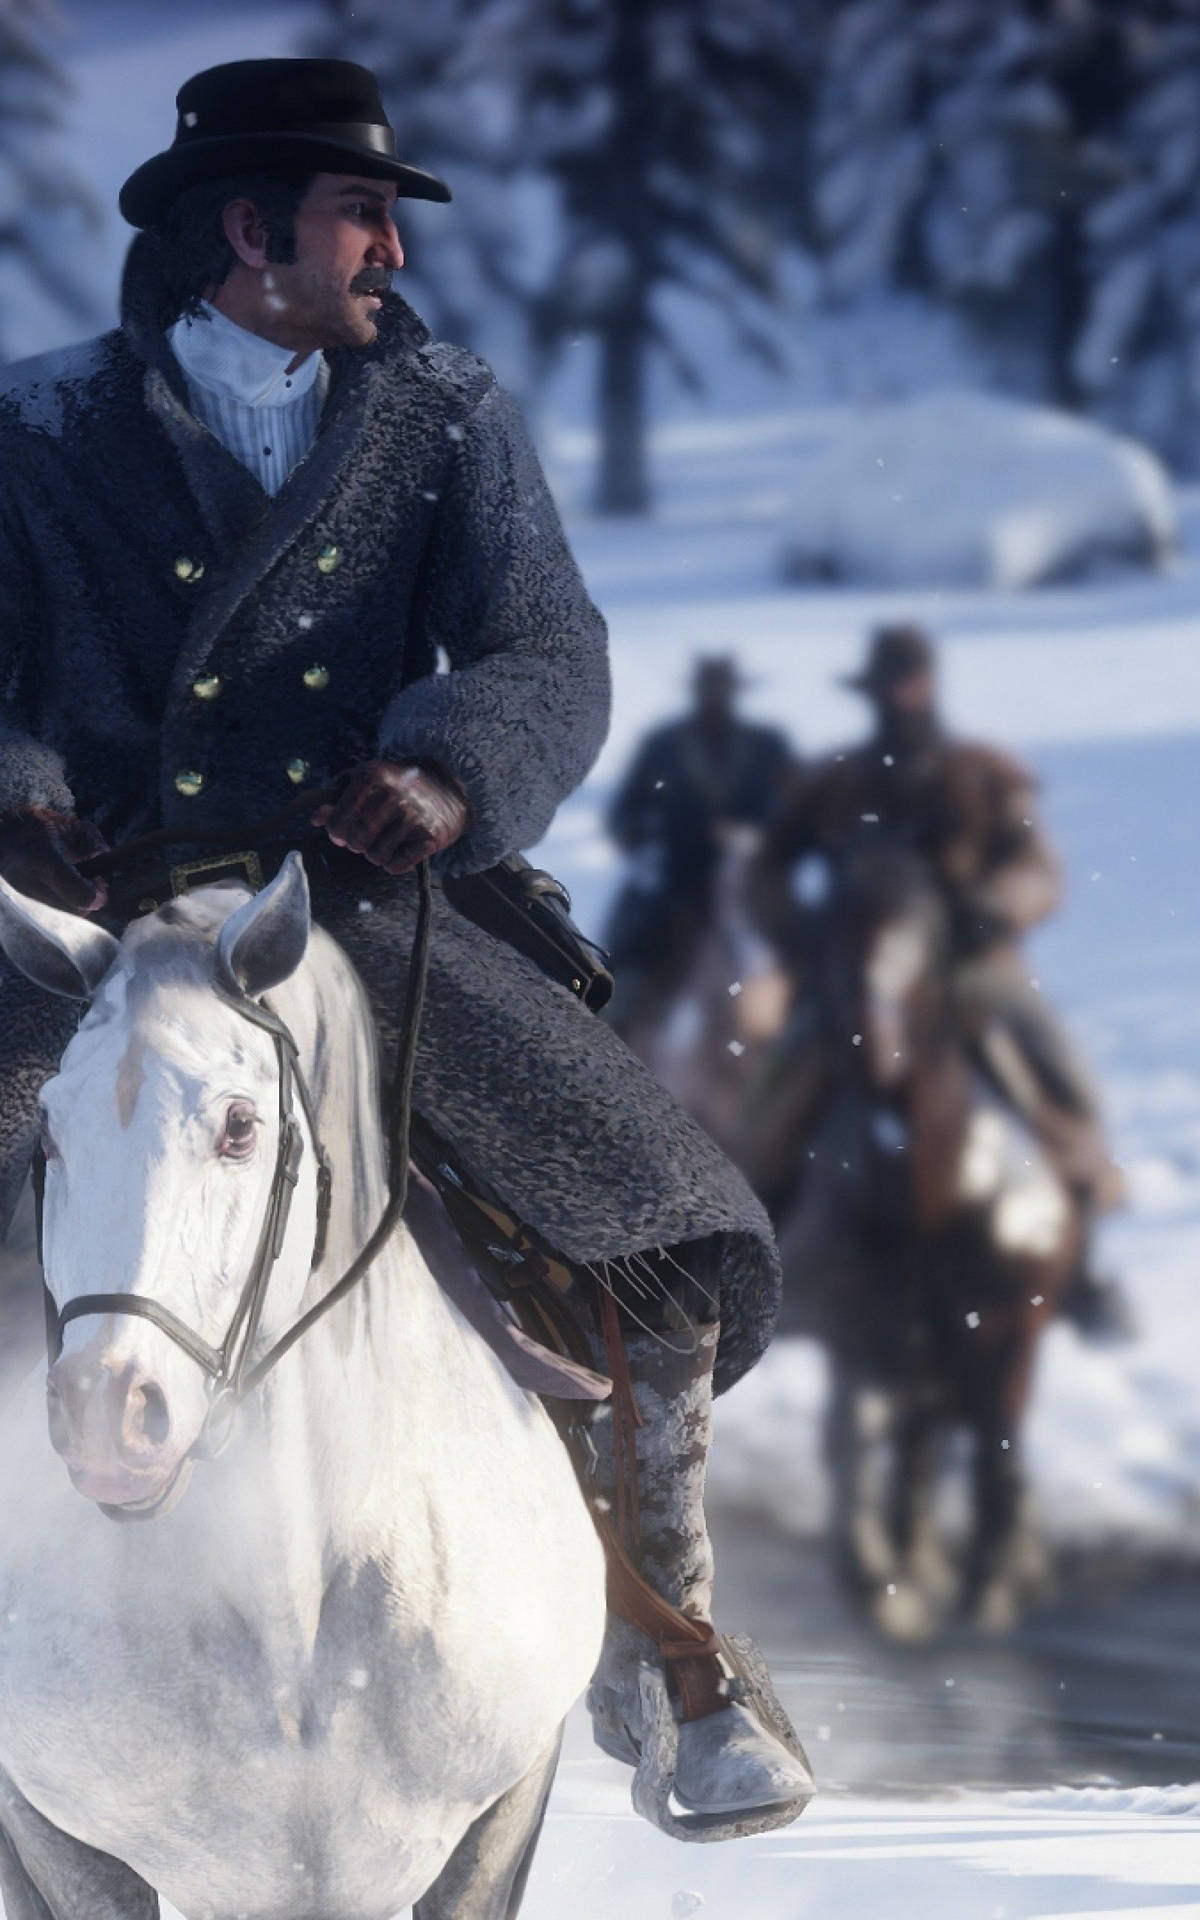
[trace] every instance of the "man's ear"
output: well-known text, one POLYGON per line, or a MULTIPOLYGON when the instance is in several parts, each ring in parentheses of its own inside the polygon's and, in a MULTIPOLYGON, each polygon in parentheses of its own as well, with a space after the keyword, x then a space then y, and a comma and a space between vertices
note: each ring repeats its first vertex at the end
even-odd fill
POLYGON ((238 198, 227 203, 222 212, 222 224, 227 240, 240 261, 251 268, 261 270, 270 264, 268 257, 269 236, 258 208, 249 198, 238 198))

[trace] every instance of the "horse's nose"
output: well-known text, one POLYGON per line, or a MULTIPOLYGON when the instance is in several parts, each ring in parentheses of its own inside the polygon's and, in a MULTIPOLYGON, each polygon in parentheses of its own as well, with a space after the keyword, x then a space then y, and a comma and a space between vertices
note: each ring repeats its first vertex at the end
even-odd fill
POLYGON ((98 1449, 115 1456, 123 1467, 152 1468, 171 1437, 171 1421, 168 1400, 162 1385, 146 1370, 133 1362, 115 1366, 86 1354, 60 1358, 47 1377, 48 1424, 52 1446, 67 1460, 94 1457, 98 1449))

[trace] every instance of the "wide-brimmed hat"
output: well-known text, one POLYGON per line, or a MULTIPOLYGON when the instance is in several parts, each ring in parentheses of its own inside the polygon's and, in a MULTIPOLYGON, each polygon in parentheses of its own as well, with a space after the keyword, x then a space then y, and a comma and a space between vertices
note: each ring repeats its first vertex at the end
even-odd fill
POLYGON ((191 186, 238 173, 279 168, 360 175, 393 181, 402 197, 448 202, 452 194, 438 177, 397 158, 395 135, 384 110, 375 74, 357 63, 327 59, 282 58, 233 62, 210 68, 186 81, 176 96, 178 118, 173 146, 140 165, 120 189, 119 204, 123 217, 136 228, 155 223, 179 194, 191 186))
POLYGON ((859 691, 871 693, 882 691, 903 681, 934 670, 936 659, 934 645, 923 629, 913 623, 880 627, 871 637, 867 659, 863 667, 856 673, 840 676, 842 684, 859 691))

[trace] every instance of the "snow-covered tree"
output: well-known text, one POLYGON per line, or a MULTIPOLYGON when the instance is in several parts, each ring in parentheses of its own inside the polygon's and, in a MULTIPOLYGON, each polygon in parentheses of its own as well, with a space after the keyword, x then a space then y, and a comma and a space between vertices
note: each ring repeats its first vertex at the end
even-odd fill
POLYGON ((814 0, 447 0, 435 9, 396 8, 391 0, 326 0, 327 22, 313 50, 360 60, 377 72, 404 153, 450 179, 454 209, 404 208, 413 298, 440 333, 476 345, 499 309, 522 313, 538 374, 545 374, 564 342, 589 333, 598 339, 597 417, 601 446, 597 501, 604 510, 637 511, 646 506, 645 388, 648 358, 657 350, 687 386, 702 386, 703 370, 689 354, 659 297, 666 288, 687 290, 721 308, 740 347, 767 355, 772 350, 755 308, 770 289, 774 229, 795 223, 803 123, 806 32, 814 0))
POLYGON ((3 304, 19 297, 23 276, 78 323, 96 319, 91 291, 76 267, 81 230, 95 228, 100 219, 97 203, 81 182, 71 176, 56 155, 54 137, 69 87, 51 55, 52 36, 59 22, 49 0, 0 0, 0 353, 4 351, 3 304))
POLYGON ((535 344, 547 364, 567 339, 590 333, 598 342, 596 413, 601 443, 596 503, 601 511, 638 512, 647 507, 646 380, 650 354, 659 352, 688 387, 702 388, 705 370, 678 335, 661 297, 666 290, 682 289, 718 307, 740 349, 769 354, 756 305, 771 292, 774 231, 797 189, 778 163, 804 112, 808 7, 799 0, 510 0, 506 39, 526 163, 554 183, 558 241, 532 308, 535 344))
POLYGON ((1121 175, 1112 190, 1094 204, 1086 220, 1088 303, 1074 351, 1074 374, 1090 405, 1106 419, 1151 441, 1181 470, 1200 472, 1200 12, 1194 4, 1170 3, 1142 10, 1129 35, 1132 93, 1120 125, 1121 175))
POLYGON ((1121 170, 1116 134, 1129 80, 1120 12, 1094 0, 852 0, 834 11, 823 52, 814 118, 812 229, 823 258, 830 297, 845 301, 896 283, 922 288, 960 307, 998 354, 1001 378, 1068 403, 1079 399, 1074 351, 1088 298, 1083 232, 1088 208, 1109 189, 1121 170))
POLYGON ((438 0, 438 5, 397 7, 393 0, 325 0, 326 19, 309 50, 320 55, 356 60, 375 71, 403 157, 447 179, 455 196, 452 208, 413 200, 404 204, 400 221, 406 256, 404 292, 440 336, 479 348, 485 317, 519 298, 517 270, 521 241, 510 203, 514 148, 514 94, 495 71, 496 0, 438 0))

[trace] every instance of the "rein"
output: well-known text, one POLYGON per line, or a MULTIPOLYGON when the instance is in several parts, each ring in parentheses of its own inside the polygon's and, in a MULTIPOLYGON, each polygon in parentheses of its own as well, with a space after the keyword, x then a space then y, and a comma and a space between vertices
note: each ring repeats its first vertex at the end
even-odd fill
MULTIPOLYGON (((260 1325, 271 1275, 281 1254, 305 1145, 293 1095, 297 1093, 317 1159, 317 1221, 310 1277, 322 1260, 332 1197, 332 1169, 317 1132, 315 1108, 300 1065, 295 1040, 287 1026, 266 1002, 253 1000, 231 979, 217 979, 216 992, 234 1011, 271 1035, 278 1061, 278 1140, 270 1192, 249 1274, 223 1342, 215 1348, 158 1301, 136 1294, 81 1295, 60 1308, 44 1280, 48 1361, 52 1367, 61 1355, 65 1328, 79 1317, 124 1313, 144 1318, 173 1340, 211 1379, 212 1393, 204 1426, 190 1452, 210 1458, 226 1443, 231 1428, 212 1434, 214 1415, 230 1420, 240 1401, 256 1388, 300 1339, 362 1279, 399 1224, 407 1198, 413 1086, 418 1038, 427 984, 432 916, 432 887, 427 860, 417 866, 418 906, 387 1126, 388 1198, 376 1227, 342 1276, 251 1366, 249 1362, 260 1325)), ((181 840, 168 829, 80 863, 80 871, 114 873, 151 849, 181 840)), ((289 806, 244 833, 241 839, 269 837, 299 812, 321 805, 336 789, 300 794, 289 806)), ((33 1168, 39 1262, 43 1251, 45 1159, 39 1150, 33 1168)), ((214 831, 204 835, 206 845, 230 838, 214 831)))

